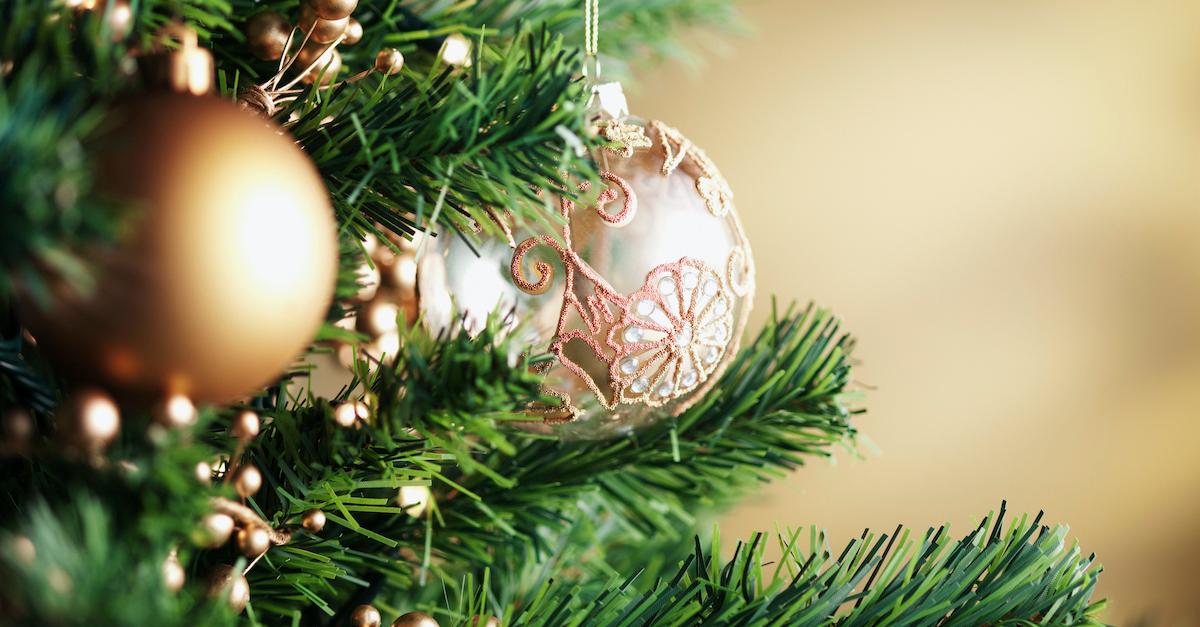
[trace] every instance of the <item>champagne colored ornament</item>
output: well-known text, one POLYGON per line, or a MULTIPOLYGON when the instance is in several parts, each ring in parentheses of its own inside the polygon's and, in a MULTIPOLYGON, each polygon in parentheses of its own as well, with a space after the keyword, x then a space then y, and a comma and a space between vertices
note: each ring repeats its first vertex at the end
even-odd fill
POLYGON ((324 527, 326 523, 326 516, 322 510, 316 509, 309 509, 303 515, 301 524, 304 529, 311 533, 319 533, 324 527))
POLYGON ((200 526, 196 539, 198 545, 207 548, 216 548, 226 544, 234 530, 235 524, 233 518, 226 514, 214 512, 206 515, 201 519, 200 526))
POLYGON ((374 606, 367 604, 363 604, 356 607, 351 616, 351 624, 355 627, 380 627, 382 621, 382 617, 380 613, 374 606))
POLYGON ((358 0, 308 0, 314 12, 319 18, 327 20, 338 20, 349 17, 358 5, 358 0))
POLYGON ((357 20, 352 17, 349 20, 341 42, 344 45, 354 45, 361 41, 364 34, 364 30, 362 24, 357 20))
POLYGON ((449 325, 450 298, 466 316, 469 329, 497 308, 516 311, 515 319, 528 321, 535 348, 547 348, 556 359, 547 366, 547 393, 561 400, 558 406, 535 408, 528 428, 570 439, 611 437, 683 412, 712 389, 735 352, 751 308, 754 273, 749 244, 732 204, 732 193, 712 161, 678 131, 664 124, 616 118, 603 121, 598 130, 613 146, 596 156, 603 185, 599 190, 580 189, 582 205, 562 196, 558 200, 566 226, 561 234, 529 234, 511 254, 495 242, 485 244, 478 258, 452 243, 422 262, 419 284, 422 310, 435 329, 449 325))
POLYGON ((237 439, 245 441, 249 440, 257 436, 260 431, 260 420, 258 415, 254 412, 250 410, 244 410, 239 412, 234 418, 231 425, 231 432, 237 439))
POLYGON ((297 55, 296 66, 304 73, 302 80, 306 83, 312 84, 319 81, 321 85, 327 85, 335 82, 342 66, 342 62, 340 54, 334 47, 311 43, 304 46, 297 55))
POLYGON ((490 615, 485 617, 476 615, 472 618, 471 625, 474 627, 501 627, 502 623, 499 618, 490 615))
POLYGON ((104 393, 94 389, 85 389, 76 393, 67 404, 64 420, 59 427, 67 439, 88 452, 97 452, 115 439, 120 429, 120 415, 116 404, 104 393))
POLYGON ((93 151, 99 196, 129 207, 127 235, 114 250, 87 252, 95 277, 95 289, 82 294, 61 283, 47 302, 23 299, 24 317, 46 355, 77 379, 103 384, 119 396, 150 400, 174 393, 185 394, 197 402, 227 403, 269 383, 306 347, 324 318, 335 286, 338 249, 332 211, 323 183, 306 155, 275 125, 222 99, 157 93, 117 105, 93 151))
POLYGON ((210 597, 221 599, 229 605, 235 612, 240 613, 244 610, 250 599, 250 590, 248 582, 242 573, 235 571, 230 565, 218 564, 212 571, 208 580, 208 593, 210 597))
POLYGON ((238 467, 234 474, 233 481, 236 492, 243 498, 249 498, 258 492, 262 485, 263 479, 261 474, 257 467, 247 463, 238 467))
POLYGON ((154 412, 155 419, 165 426, 176 428, 186 427, 195 423, 197 416, 196 408, 189 398, 181 394, 173 394, 155 405, 154 412))
POLYGON ((418 611, 412 611, 399 616, 391 625, 391 627, 440 627, 439 623, 431 615, 418 611))
POLYGON ((186 581, 186 573, 178 557, 176 550, 172 549, 163 564, 162 573, 164 584, 169 591, 173 592, 177 592, 182 589, 186 581))
POLYGON ((407 514, 415 518, 419 518, 427 509, 432 498, 430 487, 422 485, 414 485, 412 486, 402 486, 399 490, 396 501, 399 506, 404 509, 407 514))
POLYGON ((392 48, 381 50, 375 57, 374 69, 378 72, 389 75, 393 75, 399 73, 403 67, 404 63, 404 58, 402 54, 399 50, 392 48))
POLYGON ((349 21, 348 15, 337 19, 323 19, 316 12, 311 3, 303 3, 301 7, 298 20, 299 27, 306 33, 310 33, 309 41, 319 44, 329 44, 338 40, 345 31, 349 21))
POLYGON ((259 59, 273 61, 281 58, 285 50, 292 29, 283 16, 273 11, 264 11, 253 16, 246 23, 245 32, 248 45, 252 53, 259 59))
POLYGON ((271 540, 269 531, 261 525, 249 525, 238 530, 236 538, 238 547, 242 554, 249 558, 254 558, 264 553, 270 548, 271 540))

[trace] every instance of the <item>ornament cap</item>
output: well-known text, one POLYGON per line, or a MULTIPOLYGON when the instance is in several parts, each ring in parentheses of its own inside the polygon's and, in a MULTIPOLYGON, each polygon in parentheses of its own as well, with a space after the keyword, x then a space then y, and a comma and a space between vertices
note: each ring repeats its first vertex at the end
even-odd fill
POLYGON ((588 104, 589 111, 599 116, 600 120, 622 120, 629 115, 629 107, 622 86, 618 81, 593 85, 592 94, 588 104))

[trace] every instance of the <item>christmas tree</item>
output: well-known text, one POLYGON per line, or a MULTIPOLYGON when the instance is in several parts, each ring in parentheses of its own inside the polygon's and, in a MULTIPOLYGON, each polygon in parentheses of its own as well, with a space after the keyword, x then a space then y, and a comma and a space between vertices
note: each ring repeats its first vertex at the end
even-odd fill
POLYGON ((767 323, 741 340, 755 286, 751 250, 717 164, 672 126, 631 116, 612 78, 629 76, 631 61, 680 56, 688 29, 731 24, 736 16, 726 0, 475 0, 8 0, 0 11, 0 187, 4 208, 0 224, 0 487, 0 624, 648 625, 1096 625, 1104 603, 1091 599, 1100 568, 1056 526, 998 509, 968 531, 887 529, 839 543, 812 527, 784 527, 731 543, 706 521, 767 481, 854 443, 864 398, 852 379, 854 341, 830 312, 814 306, 774 305, 767 323))

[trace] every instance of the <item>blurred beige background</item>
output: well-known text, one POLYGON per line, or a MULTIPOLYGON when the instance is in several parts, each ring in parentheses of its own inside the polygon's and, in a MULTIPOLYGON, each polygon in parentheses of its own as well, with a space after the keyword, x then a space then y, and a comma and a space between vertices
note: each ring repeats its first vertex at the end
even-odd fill
POLYGON ((1149 616, 1159 625, 1200 625, 1196 560, 1200 555, 1200 256, 1200 3, 1189 1, 1001 1, 835 2, 762 0, 744 5, 753 34, 730 40, 731 53, 708 61, 697 75, 667 65, 642 76, 630 95, 634 112, 674 124, 707 150, 731 181, 757 256, 759 276, 758 322, 767 314, 769 294, 832 306, 860 339, 858 379, 875 387, 861 421, 863 459, 841 453, 832 465, 818 461, 728 515, 724 533, 743 536, 781 524, 823 524, 840 543, 868 526, 887 531, 899 521, 921 529, 947 521, 963 534, 1005 497, 1014 512, 1046 510, 1049 522, 1068 522, 1085 551, 1095 551, 1106 568, 1100 593, 1111 598, 1108 620, 1124 625, 1149 616))

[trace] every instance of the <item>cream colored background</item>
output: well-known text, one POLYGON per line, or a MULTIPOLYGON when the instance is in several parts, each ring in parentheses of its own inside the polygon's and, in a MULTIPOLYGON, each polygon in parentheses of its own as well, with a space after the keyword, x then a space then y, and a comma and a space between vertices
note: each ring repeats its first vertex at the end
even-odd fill
POLYGON ((708 151, 730 180, 757 256, 760 292, 756 322, 766 316, 770 294, 832 306, 860 340, 858 379, 875 387, 861 421, 864 460, 841 454, 833 465, 819 462, 776 484, 726 517, 725 534, 742 536, 780 524, 824 524, 839 543, 869 526, 888 531, 898 521, 920 528, 949 521, 962 534, 1005 497, 1016 512, 1045 509, 1050 522, 1068 522, 1085 550, 1097 552, 1106 569, 1100 592, 1112 599, 1108 620, 1123 624, 1151 615, 1162 625, 1199 625, 1200 437, 1200 2, 1017 1, 831 2, 774 0, 744 5, 754 34, 729 41, 732 51, 691 76, 671 65, 643 75, 630 97, 635 113, 667 120, 708 151))

